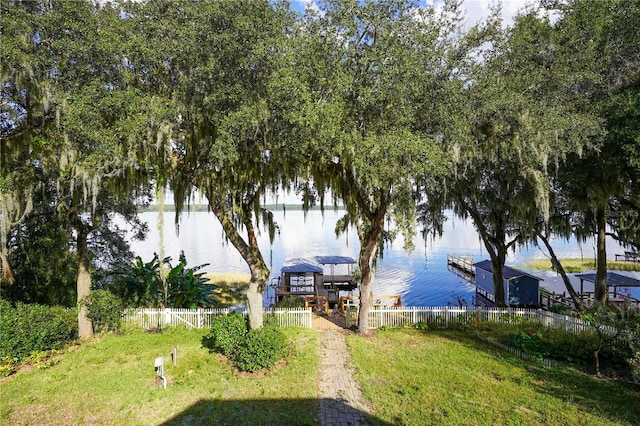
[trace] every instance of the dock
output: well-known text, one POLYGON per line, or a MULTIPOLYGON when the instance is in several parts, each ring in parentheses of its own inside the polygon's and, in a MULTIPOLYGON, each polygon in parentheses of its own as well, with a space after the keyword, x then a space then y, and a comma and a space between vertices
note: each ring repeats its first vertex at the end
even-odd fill
POLYGON ((640 254, 639 252, 631 251, 625 251, 624 254, 615 254, 615 261, 636 262, 640 262, 640 254))
POLYGON ((448 270, 455 273, 467 281, 473 283, 475 282, 475 269, 473 256, 465 255, 461 256, 451 255, 447 255, 447 264, 448 270))
POLYGON ((353 271, 357 263, 355 259, 345 256, 316 256, 308 258, 290 258, 285 260, 282 267, 280 276, 273 279, 271 285, 274 289, 275 303, 282 301, 286 297, 298 297, 305 298, 307 307, 311 306, 327 310, 338 305, 340 298, 344 295, 350 295, 353 290, 357 289, 358 284, 355 279, 353 271))

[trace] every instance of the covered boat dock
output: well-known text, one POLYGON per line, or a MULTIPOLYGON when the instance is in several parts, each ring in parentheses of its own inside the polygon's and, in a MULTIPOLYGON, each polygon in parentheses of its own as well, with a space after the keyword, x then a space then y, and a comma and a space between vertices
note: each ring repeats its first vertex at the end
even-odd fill
POLYGON ((339 302, 342 292, 350 292, 358 287, 353 274, 354 265, 358 262, 354 259, 346 256, 316 256, 311 258, 292 258, 285 260, 281 269, 281 273, 274 286, 277 303, 287 296, 301 296, 314 298, 333 307, 339 302))
MULTIPOLYGON (((606 272, 607 293, 608 291, 607 299, 609 303, 618 304, 626 302, 630 302, 640 307, 640 299, 634 298, 620 289, 635 287, 640 287, 640 280, 614 272, 606 272)), ((587 302, 588 307, 595 296, 595 292, 584 292, 584 282, 593 283, 595 286, 596 277, 596 273, 588 273, 584 274, 576 274, 575 276, 580 279, 580 297, 587 302)))

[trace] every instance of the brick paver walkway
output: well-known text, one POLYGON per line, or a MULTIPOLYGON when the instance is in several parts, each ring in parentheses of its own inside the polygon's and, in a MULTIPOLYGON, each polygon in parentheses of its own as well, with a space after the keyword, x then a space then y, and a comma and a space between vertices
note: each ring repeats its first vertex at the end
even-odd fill
POLYGON ((319 344, 318 348, 320 357, 319 400, 319 422, 323 426, 367 425, 364 413, 369 411, 367 404, 363 397, 351 366, 343 328, 325 318, 319 318, 314 321, 314 328, 320 329, 319 344))

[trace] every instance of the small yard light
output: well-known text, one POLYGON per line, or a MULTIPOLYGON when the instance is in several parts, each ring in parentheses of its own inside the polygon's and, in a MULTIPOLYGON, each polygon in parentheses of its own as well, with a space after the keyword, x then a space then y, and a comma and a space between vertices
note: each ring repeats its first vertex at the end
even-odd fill
POLYGON ((166 389, 166 379, 164 375, 164 359, 163 357, 159 357, 155 359, 155 363, 154 364, 156 372, 156 377, 159 377, 163 383, 163 388, 166 389))

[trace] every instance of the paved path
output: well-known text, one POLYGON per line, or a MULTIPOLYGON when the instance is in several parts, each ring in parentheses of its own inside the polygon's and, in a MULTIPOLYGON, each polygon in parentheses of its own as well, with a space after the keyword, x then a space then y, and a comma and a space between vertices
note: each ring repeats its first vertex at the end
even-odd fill
POLYGON ((365 400, 355 379, 355 373, 351 365, 343 328, 338 324, 322 316, 314 320, 314 327, 320 331, 318 348, 320 359, 319 398, 319 423, 324 426, 367 425, 364 414, 369 411, 365 400))

